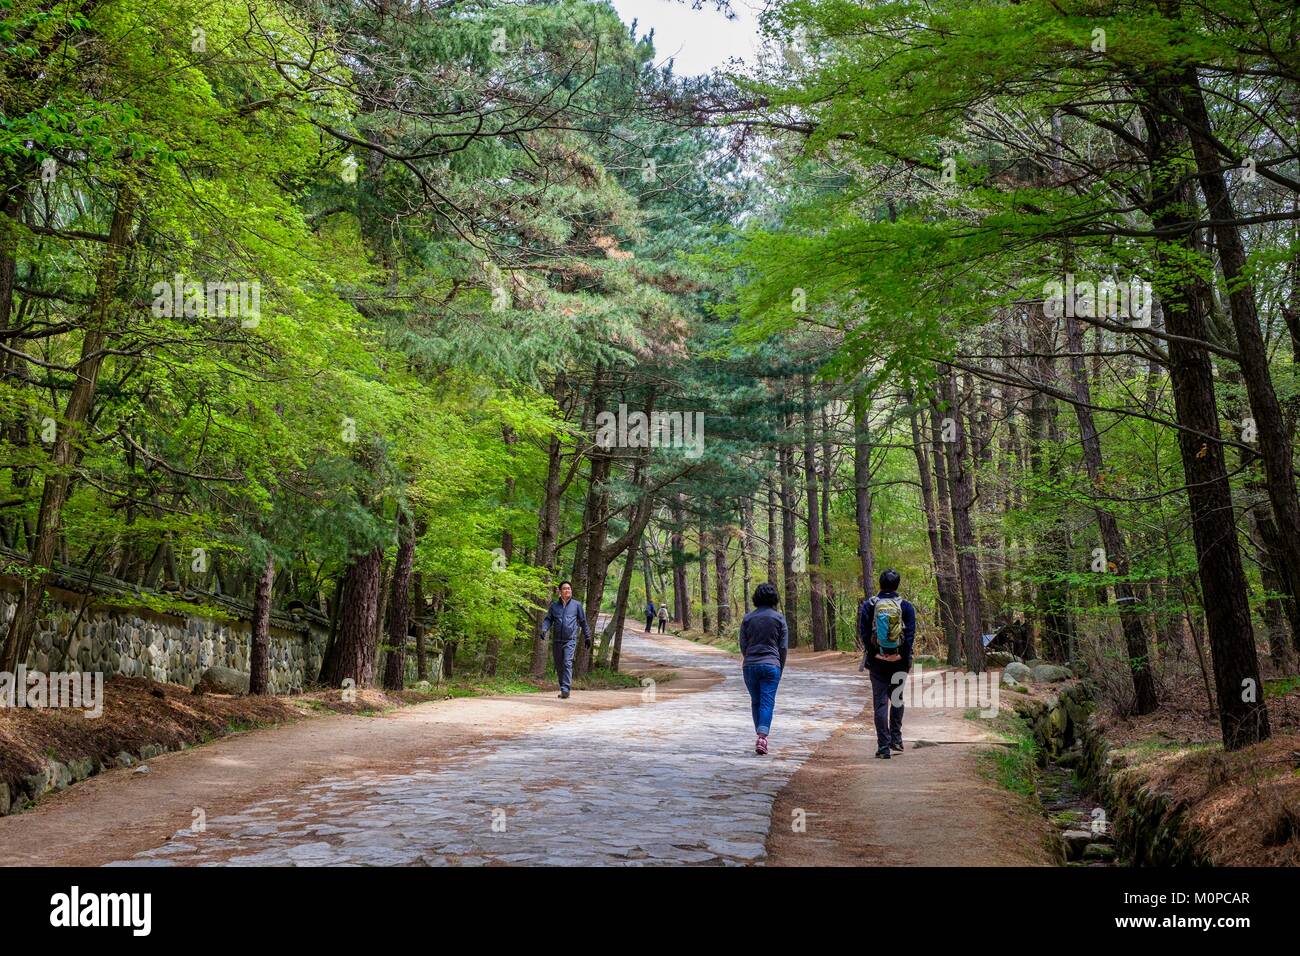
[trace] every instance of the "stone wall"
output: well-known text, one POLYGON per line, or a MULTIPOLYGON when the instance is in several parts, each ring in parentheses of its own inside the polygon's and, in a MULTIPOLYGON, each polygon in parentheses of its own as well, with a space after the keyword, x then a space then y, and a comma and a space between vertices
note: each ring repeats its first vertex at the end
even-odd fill
POLYGON ((1081 757, 1079 773, 1086 785, 1098 794, 1108 813, 1118 853, 1127 864, 1141 866, 1181 866, 1212 865, 1201 850, 1201 835, 1186 823, 1180 808, 1172 805, 1165 797, 1146 786, 1147 776, 1140 767, 1129 767, 1124 754, 1113 750, 1093 721, 1089 721, 1081 738, 1081 757))
POLYGON ((1208 862, 1199 849, 1200 836, 1184 823, 1181 813, 1162 796, 1145 786, 1146 777, 1139 768, 1128 766, 1124 755, 1113 750, 1101 731, 1094 712, 1093 701, 1083 680, 1063 685, 1059 692, 1043 700, 1018 701, 1015 708, 1031 727, 1042 760, 1054 762, 1068 754, 1085 788, 1096 796, 1105 809, 1119 861, 1133 866, 1170 866, 1203 865, 1208 862))
MULTIPOLYGON (((42 671, 85 671, 148 677, 154 680, 193 687, 205 669, 216 664, 248 673, 251 608, 239 602, 209 595, 187 595, 195 609, 157 611, 131 602, 132 590, 123 583, 99 577, 92 582, 71 580, 71 575, 61 574, 50 588, 27 662, 28 669, 42 671)), ((273 614, 271 633, 269 689, 278 694, 300 691, 318 675, 328 635, 328 620, 309 609, 295 618, 273 614)), ((0 575, 0 635, 4 634, 17 608, 19 580, 0 575)))

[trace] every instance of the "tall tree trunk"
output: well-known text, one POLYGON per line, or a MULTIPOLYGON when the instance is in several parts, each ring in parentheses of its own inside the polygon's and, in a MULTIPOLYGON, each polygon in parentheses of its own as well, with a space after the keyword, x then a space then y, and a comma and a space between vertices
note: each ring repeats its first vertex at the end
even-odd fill
POLYGON ((941 437, 946 439, 950 432, 952 441, 944 440, 936 451, 945 455, 951 495, 951 504, 959 580, 962 596, 964 653, 967 669, 977 673, 985 669, 982 629, 981 592, 974 534, 971 519, 973 488, 967 453, 964 423, 957 401, 954 377, 951 367, 942 366, 939 382, 941 396, 949 413, 941 429, 941 437))
MULTIPOLYGON (((798 611, 798 577, 795 569, 796 543, 796 520, 794 510, 794 479, 791 447, 783 441, 778 450, 780 473, 780 498, 782 533, 782 553, 784 588, 784 615, 787 621, 789 647, 799 646, 798 611)), ((790 419, 787 413, 785 430, 788 435, 790 428, 790 419)))
POLYGON ((777 494, 775 486, 776 480, 773 476, 769 475, 766 483, 767 501, 767 533, 766 568, 767 581, 775 586, 779 584, 780 552, 777 510, 777 494))
MULTIPOLYGON (((600 612, 608 567, 608 561, 605 548, 608 523, 609 479, 613 462, 612 455, 594 449, 591 458, 592 474, 584 520, 588 529, 585 539, 585 578, 575 572, 575 588, 583 587, 584 605, 593 622, 600 612)), ((579 641, 574 657, 573 672, 576 677, 585 674, 590 670, 591 656, 584 641, 579 641)))
MULTIPOLYGON (((1179 428, 1178 438, 1190 506, 1224 747, 1234 751, 1269 737, 1269 723, 1263 697, 1245 578, 1238 549, 1233 503, 1222 447, 1212 365, 1208 351, 1191 343, 1205 341, 1209 332, 1195 284, 1200 281, 1185 265, 1194 243, 1190 224, 1200 219, 1191 187, 1184 175, 1185 143, 1168 111, 1157 105, 1145 109, 1152 172, 1149 211, 1153 225, 1165 237, 1156 247, 1157 270, 1169 283, 1162 296, 1173 393, 1179 428)), ((1165 86, 1158 76, 1152 79, 1157 92, 1165 86)), ((1150 101, 1159 103, 1160 92, 1153 93, 1150 101)))
POLYGON ((723 530, 714 535, 713 541, 716 576, 716 613, 718 635, 725 635, 731 620, 730 595, 731 587, 727 553, 729 542, 729 535, 723 530))
MULTIPOLYGON (((863 388, 854 394, 854 468, 857 545, 863 594, 868 597, 875 592, 876 580, 872 547, 872 501, 870 485, 870 454, 871 450, 869 428, 870 397, 863 388)), ((913 413, 914 444, 920 452, 919 437, 916 433, 916 421, 913 413)), ((933 523, 933 504, 930 500, 927 506, 927 519, 933 523)), ((922 478, 927 487, 929 477, 926 473, 922 478)))
POLYGON ((671 546, 673 567, 674 619, 683 629, 691 626, 690 597, 686 564, 685 541, 685 515, 683 505, 683 495, 679 493, 672 497, 670 507, 673 526, 671 537, 671 546))
MULTIPOLYGON (((923 437, 919 410, 913 405, 910 416, 912 440, 916 459, 936 581, 936 616, 944 634, 947 651, 947 664, 957 666, 961 660, 961 645, 959 633, 960 599, 957 592, 955 561, 951 548, 951 531, 946 529, 941 535, 941 523, 948 518, 940 509, 949 507, 946 493, 936 505, 928 454, 923 437)), ((875 590, 875 576, 867 579, 866 595, 870 596, 875 590)), ((935 456, 941 460, 941 453, 935 456)), ((909 396, 909 404, 914 400, 909 396)))
POLYGON ((0 670, 12 673, 26 661, 60 535, 62 511, 70 489, 74 467, 79 458, 84 428, 92 413, 104 352, 120 302, 119 286, 130 242, 137 199, 127 186, 121 186, 118 191, 104 254, 98 269, 93 300, 71 391, 51 450, 50 469, 45 478, 34 537, 21 590, 0 661, 0 670))
POLYGON ((262 572, 257 579, 250 622, 249 689, 250 694, 263 695, 269 692, 270 625, 272 598, 275 576, 275 563, 273 555, 268 548, 262 572))
MULTIPOLYGON (((494 634, 488 637, 485 646, 484 673, 490 676, 496 674, 500 651, 500 639, 494 634)), ((514 543, 513 534, 508 524, 504 524, 501 534, 501 547, 505 565, 509 565, 513 561, 514 543)), ((504 508, 509 509, 513 505, 515 482, 513 475, 506 475, 502 501, 504 508)), ((515 432, 508 424, 502 427, 503 442, 507 449, 508 456, 512 461, 514 457, 514 446, 517 440, 515 432)))
MULTIPOLYGON (((821 512, 823 553, 829 552, 831 540, 831 522, 830 518, 831 480, 833 465, 832 445, 827 407, 823 405, 821 412, 822 461, 821 476, 821 512)), ((825 578, 826 642, 828 649, 837 649, 836 602, 833 582, 827 574, 825 578)))
POLYGON ((398 517, 398 548, 391 583, 389 603, 389 622, 388 648, 383 683, 384 688, 391 690, 402 690, 404 685, 406 649, 411 619, 411 585, 415 547, 415 537, 409 518, 399 510, 398 517))
POLYGON ((417 680, 423 682, 428 680, 427 652, 426 647, 426 628, 421 618, 426 613, 424 604, 423 575, 416 572, 413 576, 413 596, 412 601, 414 612, 417 616, 415 627, 415 640, 417 680))
MULTIPOLYGON (((1199 175, 1228 296, 1228 310, 1236 336, 1236 348, 1258 439, 1258 452, 1262 460, 1264 482, 1279 532, 1281 567, 1277 569, 1293 605, 1300 613, 1300 500, 1297 499, 1290 435, 1283 409, 1272 382, 1267 347, 1261 331, 1254 287, 1250 279, 1245 245, 1213 140, 1210 120, 1195 68, 1188 68, 1183 75, 1179 98, 1199 175)), ((1300 614, 1293 611, 1293 627, 1300 623, 1300 614)))
POLYGON ((625 624, 631 584, 635 571, 642 545, 644 526, 637 535, 635 543, 627 550, 623 570, 620 576, 613 617, 601 635, 601 645, 599 649, 599 660, 602 665, 607 661, 613 670, 618 671, 621 657, 621 640, 625 624))
POLYGON ((712 621, 709 609, 708 571, 709 537, 702 523, 699 532, 699 570, 702 629, 705 634, 712 633, 712 621))
POLYGON ((820 513, 818 501, 818 479, 816 462, 813 418, 814 412, 810 374, 804 373, 803 378, 803 404, 804 470, 807 508, 808 564, 810 587, 810 617, 812 642, 815 651, 827 650, 825 608, 825 585, 822 566, 821 529, 820 513))
MULTIPOLYGON (((1069 608, 1069 592, 1064 580, 1070 570, 1064 518, 1057 501, 1048 500, 1042 505, 1048 513, 1047 526, 1035 555, 1034 570, 1038 579, 1036 605, 1042 628, 1042 650, 1050 660, 1062 662, 1071 657, 1073 631, 1069 608)), ((1032 303, 1029 309, 1028 328, 1035 379, 1042 387, 1032 392, 1031 403, 1030 465, 1038 487, 1053 487, 1059 470, 1055 460, 1048 461, 1057 414, 1056 399, 1045 390, 1055 385, 1056 375, 1052 356, 1055 351, 1055 325, 1045 314, 1041 303, 1032 303)))
POLYGON ((325 686, 339 687, 350 678, 358 689, 369 685, 373 682, 376 655, 375 630, 383 572, 383 548, 377 546, 353 559, 346 572, 340 594, 339 627, 338 634, 322 670, 321 681, 325 686))
POLYGON ((740 620, 750 610, 751 580, 751 554, 755 537, 754 516, 754 502, 752 497, 746 497, 742 505, 743 526, 741 544, 742 580, 740 609, 736 614, 736 619, 740 620))

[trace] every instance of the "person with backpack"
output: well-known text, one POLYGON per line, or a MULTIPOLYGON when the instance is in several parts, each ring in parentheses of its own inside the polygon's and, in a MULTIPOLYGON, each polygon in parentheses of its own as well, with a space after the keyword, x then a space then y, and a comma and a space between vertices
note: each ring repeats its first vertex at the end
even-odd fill
POLYGON ((778 592, 773 584, 765 582, 757 586, 753 596, 754 610, 747 613, 741 622, 739 642, 743 658, 742 674, 751 699, 751 708, 756 735, 755 752, 764 756, 768 751, 768 738, 774 710, 777 689, 785 666, 788 646, 788 627, 784 616, 776 610, 779 600, 778 592))
POLYGON ((663 634, 666 632, 666 627, 669 617, 667 606, 661 603, 658 612, 658 625, 659 623, 658 633, 663 634))
POLYGON ((901 689, 911 665, 915 628, 915 611, 911 603, 899 597, 898 592, 901 578, 897 570, 887 569, 879 577, 880 590, 878 594, 863 601, 858 614, 858 633, 865 650, 862 667, 870 671, 874 716, 878 748, 875 757, 888 760, 894 751, 900 753, 904 750, 901 731, 904 709, 902 703, 894 704, 891 696, 895 687, 901 689))
POLYGON ((645 610, 646 625, 645 630, 646 633, 651 633, 656 614, 656 608, 653 600, 648 600, 645 610))

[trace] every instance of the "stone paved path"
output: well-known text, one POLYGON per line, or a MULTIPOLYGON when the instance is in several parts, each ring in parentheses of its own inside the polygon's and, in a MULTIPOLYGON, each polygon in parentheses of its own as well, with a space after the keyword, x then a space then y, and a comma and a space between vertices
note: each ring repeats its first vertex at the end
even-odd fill
POLYGON ((708 690, 656 702, 650 686, 624 708, 588 714, 447 757, 418 761, 408 772, 331 777, 303 787, 296 795, 252 804, 236 814, 207 819, 205 832, 178 831, 167 844, 110 865, 563 865, 749 864, 763 861, 768 826, 790 826, 790 821, 770 819, 774 798, 794 771, 837 726, 861 711, 869 695, 863 678, 788 667, 779 690, 769 756, 755 756, 748 697, 735 658, 685 641, 628 632, 623 638, 624 653, 672 666, 706 668, 726 678, 708 690))

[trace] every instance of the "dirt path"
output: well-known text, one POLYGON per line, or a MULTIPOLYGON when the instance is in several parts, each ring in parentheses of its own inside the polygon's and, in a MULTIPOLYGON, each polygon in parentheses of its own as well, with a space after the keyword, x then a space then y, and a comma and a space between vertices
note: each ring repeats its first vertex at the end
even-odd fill
MULTIPOLYGON (((998 738, 985 732, 979 721, 965 718, 963 708, 907 708, 904 718, 905 751, 886 761, 875 758, 876 742, 872 710, 868 705, 851 721, 840 727, 801 767, 778 797, 767 844, 768 865, 891 866, 1008 866, 1053 865, 1043 842, 1051 829, 1041 815, 1026 809, 1018 798, 986 777, 976 753, 998 738)), ((823 669, 857 672, 857 658, 842 654, 837 662, 827 654, 823 669)))

